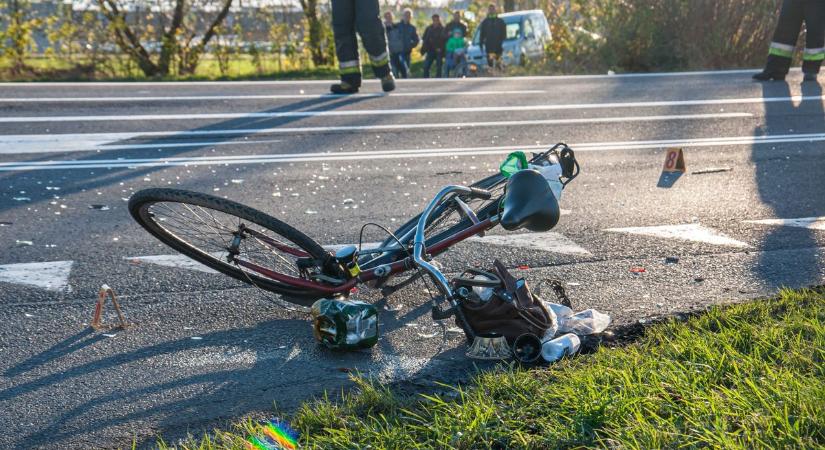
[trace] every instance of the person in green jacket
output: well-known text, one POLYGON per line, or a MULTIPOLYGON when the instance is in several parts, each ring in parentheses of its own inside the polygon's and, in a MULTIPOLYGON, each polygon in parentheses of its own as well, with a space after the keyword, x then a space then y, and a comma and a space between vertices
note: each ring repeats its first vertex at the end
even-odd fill
POLYGON ((461 29, 455 28, 451 36, 446 43, 446 57, 447 61, 446 74, 449 78, 451 70, 456 69, 457 73, 461 73, 461 75, 466 75, 466 43, 461 29))

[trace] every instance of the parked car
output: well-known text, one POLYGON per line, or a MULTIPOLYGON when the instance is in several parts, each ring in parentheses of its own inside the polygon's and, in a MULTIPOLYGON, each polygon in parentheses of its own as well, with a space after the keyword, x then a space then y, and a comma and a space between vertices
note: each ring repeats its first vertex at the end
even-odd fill
MULTIPOLYGON (((526 61, 539 59, 543 55, 545 44, 552 38, 548 22, 542 10, 526 10, 500 14, 499 17, 503 19, 506 25, 506 38, 503 44, 502 62, 506 65, 523 65, 526 61)), ((486 55, 482 53, 479 43, 480 39, 480 27, 477 27, 468 50, 468 62, 479 67, 486 66, 486 55)))

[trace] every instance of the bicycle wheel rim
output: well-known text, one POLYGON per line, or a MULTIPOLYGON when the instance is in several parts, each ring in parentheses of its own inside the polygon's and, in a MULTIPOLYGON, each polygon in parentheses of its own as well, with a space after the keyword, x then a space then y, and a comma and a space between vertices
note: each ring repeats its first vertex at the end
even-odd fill
MULTIPOLYGON (((230 241, 241 224, 282 244, 285 249, 275 254, 271 246, 264 247, 260 239, 247 237, 241 240, 244 247, 240 248, 237 257, 286 275, 302 278, 300 270, 294 262, 299 258, 312 258, 320 262, 326 255, 324 250, 310 239, 288 225, 247 206, 208 195, 172 190, 155 190, 130 203, 130 211, 135 219, 149 232, 163 242, 179 252, 220 272, 268 291, 290 296, 297 300, 322 297, 322 292, 283 283, 228 261, 230 241), (205 234, 194 231, 201 227, 206 228, 205 234), (186 198, 182 193, 189 194, 186 198)), ((305 301, 287 300, 307 306, 305 301)))

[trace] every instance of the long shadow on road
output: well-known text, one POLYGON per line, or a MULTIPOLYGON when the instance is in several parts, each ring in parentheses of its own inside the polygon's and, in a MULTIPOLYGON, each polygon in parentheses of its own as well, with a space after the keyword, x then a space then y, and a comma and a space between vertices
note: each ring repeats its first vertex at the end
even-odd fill
MULTIPOLYGON (((764 144, 752 146, 751 160, 754 164, 755 179, 761 201, 771 209, 776 217, 783 219, 823 216, 825 211, 825 163, 821 149, 821 143, 789 143, 780 145, 799 150, 792 154, 788 151, 776 154, 772 146, 764 144)), ((822 256, 813 229, 785 226, 770 226, 760 249, 760 256, 757 264, 753 269, 754 274, 769 286, 777 287, 781 285, 793 287, 805 286, 821 282, 822 256), (792 247, 792 253, 769 251, 792 247)), ((797 106, 790 102, 765 102, 765 126, 755 129, 755 135, 799 133, 825 133, 825 113, 823 109, 822 88, 818 83, 806 82, 801 84, 802 97, 817 97, 811 100, 802 100, 797 106)), ((790 85, 784 81, 762 83, 763 97, 786 97, 791 95, 790 85)))
MULTIPOLYGON (((136 377, 137 383, 131 382, 95 393, 81 402, 69 402, 62 410, 49 417, 47 425, 36 427, 29 435, 15 437, 16 445, 49 446, 77 446, 78 440, 88 442, 90 437, 108 428, 127 428, 134 424, 149 423, 152 430, 160 430, 165 437, 180 438, 187 432, 198 433, 249 413, 273 412, 273 405, 292 404, 327 390, 335 391, 348 383, 348 374, 336 369, 340 367, 354 368, 373 375, 408 371, 397 357, 398 349, 386 338, 399 330, 404 334, 405 324, 428 311, 429 305, 425 304, 399 315, 382 312, 382 339, 378 348, 371 351, 339 353, 322 350, 312 339, 307 321, 299 319, 265 320, 252 326, 200 334, 201 339, 181 338, 110 355, 45 375, 0 391, 0 401, 7 402, 24 398, 33 391, 47 392, 78 386, 101 386, 143 369, 154 375, 136 377), (290 347, 281 350, 273 344, 272 336, 289 337, 290 347)), ((44 367, 54 359, 98 342, 100 337, 90 332, 81 332, 58 343, 46 351, 7 370, 5 376, 18 375, 38 367, 44 367)), ((408 375, 432 372, 439 362, 430 359, 408 375)), ((446 338, 433 352, 442 355, 451 351, 446 338)), ((153 446, 156 436, 141 436, 141 446, 153 446)))

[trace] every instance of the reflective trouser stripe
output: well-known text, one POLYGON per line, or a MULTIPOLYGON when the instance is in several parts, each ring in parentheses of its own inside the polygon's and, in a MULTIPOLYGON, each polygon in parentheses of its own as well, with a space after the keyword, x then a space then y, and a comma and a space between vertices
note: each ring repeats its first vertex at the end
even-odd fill
POLYGON ((771 42, 770 47, 769 54, 777 56, 785 57, 789 58, 793 56, 794 46, 792 45, 783 44, 775 42, 771 42))
POLYGON ((361 72, 360 67, 360 60, 353 60, 351 61, 344 61, 339 63, 339 72, 342 74, 357 74, 361 72))
POLYGON ((375 67, 384 65, 389 64, 389 55, 387 51, 386 51, 380 55, 376 56, 369 55, 370 59, 371 65, 375 67))
POLYGON ((820 61, 825 60, 825 46, 820 48, 805 48, 803 55, 803 60, 810 61, 820 61))

